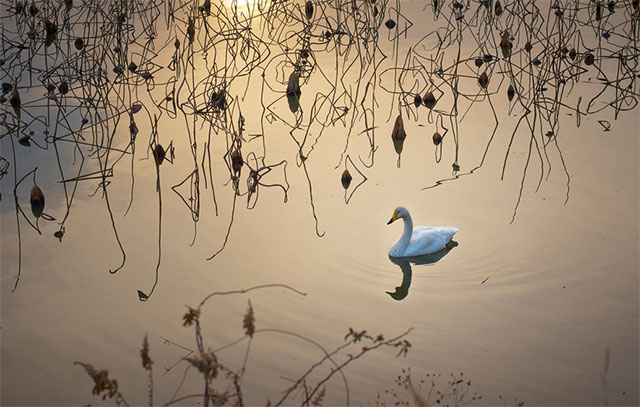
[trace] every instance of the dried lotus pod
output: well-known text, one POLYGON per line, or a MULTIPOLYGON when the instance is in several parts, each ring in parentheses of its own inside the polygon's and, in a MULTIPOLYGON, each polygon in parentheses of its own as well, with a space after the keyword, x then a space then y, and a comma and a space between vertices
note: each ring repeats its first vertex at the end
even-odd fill
POLYGON ((345 169, 341 176, 341 181, 342 185, 345 190, 348 189, 352 180, 352 177, 348 170, 349 169, 345 169))
POLYGON ((153 151, 154 160, 158 166, 162 164, 166 156, 166 152, 164 148, 159 144, 157 144, 153 151))
MULTIPOLYGON (((391 136, 393 142, 394 148, 397 154, 400 155, 403 149, 404 142, 406 138, 406 133, 404 129, 403 121, 401 115, 398 115, 396 120, 394 126, 391 136)), ((398 168, 400 165, 398 160, 398 162, 398 168)))
POLYGON ((215 112, 216 111, 220 111, 225 110, 227 106, 226 103, 226 99, 225 92, 222 90, 218 92, 216 91, 212 92, 211 101, 212 106, 215 112))
POLYGON ((17 118, 20 119, 21 117, 21 100, 18 91, 17 87, 15 87, 11 98, 10 99, 9 103, 10 103, 15 113, 17 118))
POLYGON ((63 81, 62 81, 58 87, 60 94, 65 95, 69 92, 69 85, 67 81, 65 80, 63 81))
POLYGON ((501 50, 504 58, 508 58, 511 55, 512 43, 510 39, 510 35, 509 32, 505 31, 502 35, 500 45, 501 50))
POLYGON ((19 144, 20 144, 26 147, 30 147, 31 146, 30 141, 31 138, 30 135, 25 135, 18 140, 19 144))
POLYGON ((511 102, 513 99, 515 95, 515 90, 512 84, 510 84, 508 90, 507 89, 507 94, 509 102, 511 102))
POLYGON ((483 72, 478 79, 478 83, 480 86, 482 88, 486 90, 488 86, 489 80, 489 79, 486 72, 483 72))
POLYGON ((203 3, 203 5, 199 7, 199 11, 203 13, 206 16, 210 16, 211 12, 211 1, 209 0, 205 0, 203 3))
POLYGON ((394 126, 391 137, 395 140, 405 140, 406 136, 406 131, 405 133, 403 121, 401 115, 398 115, 398 116, 394 124, 394 126))
POLYGON ((230 155, 232 166, 234 173, 239 173, 244 163, 240 150, 233 150, 230 155))
POLYGON ((422 99, 422 101, 427 108, 432 109, 434 108, 437 102, 437 100, 433 94, 432 92, 428 92, 422 99))
POLYGON ((45 47, 47 47, 51 45, 56 39, 58 29, 56 24, 50 20, 49 19, 45 19, 43 23, 45 30, 45 47))
POLYGON ((299 101, 301 93, 301 90, 299 84, 299 74, 295 71, 290 74, 287 86, 286 93, 289 106, 292 113, 296 113, 300 105, 299 101))
POLYGON ((588 51, 585 55, 584 60, 585 64, 589 66, 592 65, 593 65, 595 58, 593 54, 589 52, 588 51))
POLYGON ((532 45, 530 41, 528 41, 526 42, 524 47, 527 52, 531 52, 532 49, 532 45))
POLYGON ((307 18, 307 19, 311 20, 313 16, 314 8, 313 4, 311 0, 307 0, 305 4, 305 14, 307 18))
POLYGON ((43 193, 41 189, 35 184, 31 191, 30 198, 31 209, 34 216, 38 218, 42 216, 45 205, 45 198, 43 193))
POLYGON ((441 144, 442 140, 442 136, 438 132, 434 132, 433 136, 432 137, 433 142, 435 146, 437 146, 441 144))
POLYGON ((419 107, 422 103, 422 99, 420 95, 418 94, 417 93, 414 97, 414 105, 416 108, 419 107))

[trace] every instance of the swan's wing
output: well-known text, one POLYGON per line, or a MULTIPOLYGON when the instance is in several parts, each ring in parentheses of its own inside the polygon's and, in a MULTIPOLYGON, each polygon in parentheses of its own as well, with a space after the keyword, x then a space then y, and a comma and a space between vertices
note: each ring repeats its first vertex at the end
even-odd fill
POLYGON ((416 226, 413 231, 410 243, 405 252, 405 256, 410 256, 433 253, 444 248, 458 230, 456 227, 434 227, 416 226))
POLYGON ((413 241, 414 236, 419 235, 430 234, 428 233, 440 234, 449 238, 450 239, 458 232, 458 228, 449 226, 443 227, 436 227, 416 226, 413 231, 412 238, 413 241))

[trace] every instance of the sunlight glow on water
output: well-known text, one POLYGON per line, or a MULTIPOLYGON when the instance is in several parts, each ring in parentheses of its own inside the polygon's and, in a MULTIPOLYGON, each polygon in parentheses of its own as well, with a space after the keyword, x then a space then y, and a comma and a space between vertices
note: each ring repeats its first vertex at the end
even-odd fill
POLYGON ((228 0, 230 9, 237 13, 241 13, 254 10, 259 7, 261 8, 264 7, 264 0, 228 0))

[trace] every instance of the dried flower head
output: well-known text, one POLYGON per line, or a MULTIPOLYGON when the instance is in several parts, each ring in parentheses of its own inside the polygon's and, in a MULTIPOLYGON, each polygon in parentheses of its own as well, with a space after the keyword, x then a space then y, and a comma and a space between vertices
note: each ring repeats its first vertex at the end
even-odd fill
POLYGON ((207 352, 202 352, 198 355, 186 358, 186 360, 192 364, 195 367, 204 375, 207 382, 217 377, 219 369, 222 365, 219 365, 216 357, 213 351, 207 352))
POLYGON ((102 395, 102 400, 107 400, 105 398, 114 399, 118 406, 127 404, 119 390, 117 380, 113 379, 109 379, 107 369, 98 370, 91 365, 80 362, 74 362, 75 365, 79 365, 83 367, 87 373, 94 381, 94 386, 92 390, 92 394, 97 395, 102 395))
POLYGON ((254 333, 255 333, 255 319, 253 309, 249 300, 249 307, 243 319, 243 327, 245 331, 245 334, 252 338, 254 333))
POLYGON ((149 355, 149 347, 148 342, 147 335, 145 335, 143 342, 142 348, 140 352, 142 361, 143 368, 150 371, 151 370, 151 366, 153 363, 149 355))
POLYGON ((225 393, 220 393, 215 390, 216 389, 210 388, 209 389, 209 400, 213 406, 224 406, 228 404, 229 400, 229 395, 228 391, 223 392, 225 393))
POLYGON ((311 404, 314 406, 321 406, 322 404, 322 402, 326 393, 326 388, 324 385, 321 390, 318 393, 313 399, 311 404))
POLYGON ((183 326, 188 326, 192 325, 199 315, 199 311, 196 310, 190 307, 189 308, 188 312, 184 314, 183 319, 183 326))

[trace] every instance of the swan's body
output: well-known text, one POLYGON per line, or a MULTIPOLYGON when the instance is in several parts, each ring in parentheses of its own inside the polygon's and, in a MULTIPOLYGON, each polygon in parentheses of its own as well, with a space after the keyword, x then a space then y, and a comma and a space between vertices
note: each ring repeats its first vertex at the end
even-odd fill
POLYGON ((419 226, 413 227, 413 222, 408 210, 402 206, 395 209, 389 224, 398 219, 402 218, 404 222, 404 229, 402 234, 389 251, 389 256, 394 257, 404 257, 417 256, 434 253, 445 248, 449 243, 454 235, 459 230, 455 227, 431 227, 419 226))

